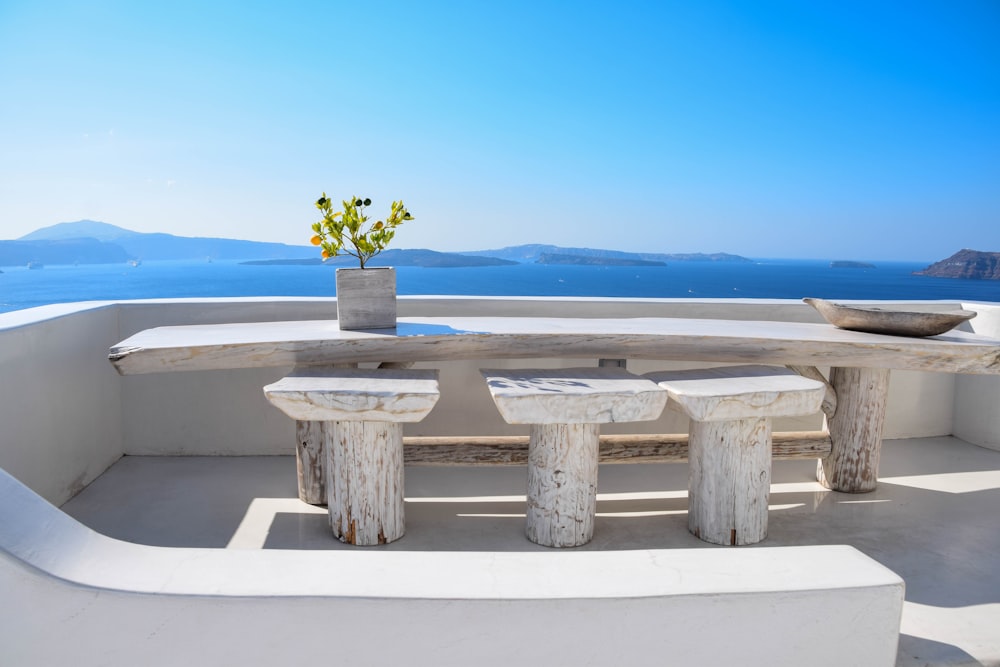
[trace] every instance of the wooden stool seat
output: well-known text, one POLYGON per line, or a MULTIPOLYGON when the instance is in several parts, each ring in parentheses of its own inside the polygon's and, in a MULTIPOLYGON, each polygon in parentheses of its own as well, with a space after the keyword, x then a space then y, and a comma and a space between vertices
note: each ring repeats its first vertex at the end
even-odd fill
MULTIPOLYGON (((325 488, 332 532, 342 541, 358 545, 384 544, 400 538, 405 533, 402 423, 421 421, 431 410, 439 399, 438 370, 326 368, 303 368, 263 389, 268 400, 301 425, 323 423, 322 448, 325 452, 325 488)), ((303 458, 299 456, 300 498, 303 494, 303 458)))
POLYGON ((669 408, 685 413, 691 419, 689 437, 689 530, 702 540, 716 544, 737 545, 753 544, 766 538, 771 468, 771 421, 772 417, 808 415, 819 411, 826 389, 822 382, 802 377, 785 368, 766 366, 734 366, 718 368, 647 373, 645 377, 655 382, 669 394, 669 408))
POLYGON ((595 514, 598 465, 599 423, 646 421, 656 419, 662 413, 667 397, 654 383, 619 368, 575 368, 571 369, 486 369, 481 371, 501 416, 510 424, 531 424, 529 444, 526 535, 533 542, 550 547, 572 547, 584 544, 592 538, 595 514))

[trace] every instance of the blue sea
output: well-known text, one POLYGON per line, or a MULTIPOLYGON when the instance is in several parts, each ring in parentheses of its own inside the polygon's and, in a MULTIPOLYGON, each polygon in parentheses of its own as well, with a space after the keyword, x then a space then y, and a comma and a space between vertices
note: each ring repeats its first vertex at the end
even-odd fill
MULTIPOLYGON (((510 266, 463 268, 397 267, 398 294, 444 295, 653 297, 674 298, 798 298, 809 296, 833 299, 872 299, 963 300, 1000 302, 1000 281, 934 278, 911 275, 913 271, 924 269, 928 263, 874 262, 877 268, 831 268, 827 260, 758 260, 753 263, 699 262, 675 262, 659 267, 564 266, 529 264, 510 266)), ((0 276, 0 313, 60 302, 184 297, 276 296, 334 296, 334 268, 330 266, 264 266, 225 262, 164 261, 146 262, 138 266, 116 265, 48 266, 37 271, 21 267, 3 267, 0 276)))

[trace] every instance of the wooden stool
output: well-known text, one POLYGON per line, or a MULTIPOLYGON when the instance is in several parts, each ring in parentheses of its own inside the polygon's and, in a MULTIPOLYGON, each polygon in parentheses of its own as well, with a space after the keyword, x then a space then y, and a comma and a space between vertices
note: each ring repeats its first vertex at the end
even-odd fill
POLYGON ((343 542, 359 545, 385 544, 401 537, 405 533, 402 423, 420 421, 429 413, 439 399, 438 370, 306 368, 265 387, 264 392, 269 401, 289 416, 301 422, 323 422, 323 442, 326 453, 326 489, 331 528, 335 536, 343 542))
POLYGON ((771 467, 771 417, 808 415, 819 411, 825 392, 824 383, 802 377, 785 368, 764 366, 734 366, 719 368, 648 373, 644 375, 668 392, 672 409, 683 412, 691 419, 689 435, 689 531, 706 542, 728 545, 744 545, 757 543, 766 537, 771 467))
POLYGON ((667 397, 654 383, 619 368, 579 368, 575 369, 481 370, 501 416, 510 424, 531 424, 528 459, 526 536, 534 543, 551 547, 572 547, 584 544, 592 539, 595 516, 600 423, 654 420, 662 413, 667 397))

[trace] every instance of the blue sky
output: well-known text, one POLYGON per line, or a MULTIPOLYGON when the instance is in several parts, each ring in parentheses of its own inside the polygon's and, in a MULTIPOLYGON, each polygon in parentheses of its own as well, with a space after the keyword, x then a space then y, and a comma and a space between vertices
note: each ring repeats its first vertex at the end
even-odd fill
POLYGON ((0 238, 14 238, 56 222, 92 218, 136 230, 306 244, 318 194, 369 196, 376 213, 401 197, 417 219, 400 229, 394 246, 467 251, 533 242, 657 252, 729 252, 752 257, 938 260, 964 247, 1000 252, 1000 4, 993 0, 879 2, 536 2, 62 2, 0 0, 0 238))

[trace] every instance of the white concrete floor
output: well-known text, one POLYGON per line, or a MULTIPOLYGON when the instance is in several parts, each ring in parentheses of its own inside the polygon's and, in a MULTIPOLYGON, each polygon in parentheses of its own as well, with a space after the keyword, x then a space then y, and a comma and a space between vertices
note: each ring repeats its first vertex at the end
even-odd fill
MULTIPOLYGON (((901 575, 907 583, 898 665, 1000 665, 1000 453, 945 437, 885 442, 877 491, 859 496, 831 492, 816 484, 813 461, 775 462, 766 545, 850 544, 901 575)), ((99 532, 119 539, 151 545, 226 548, 359 549, 341 544, 330 535, 325 511, 297 501, 294 461, 289 457, 124 457, 62 509, 99 532)), ((407 468, 406 536, 393 544, 366 549, 409 550, 544 550, 523 538, 525 472, 523 468, 407 468)), ((605 465, 601 468, 595 540, 580 549, 616 550, 709 547, 686 532, 686 464, 605 465)))

